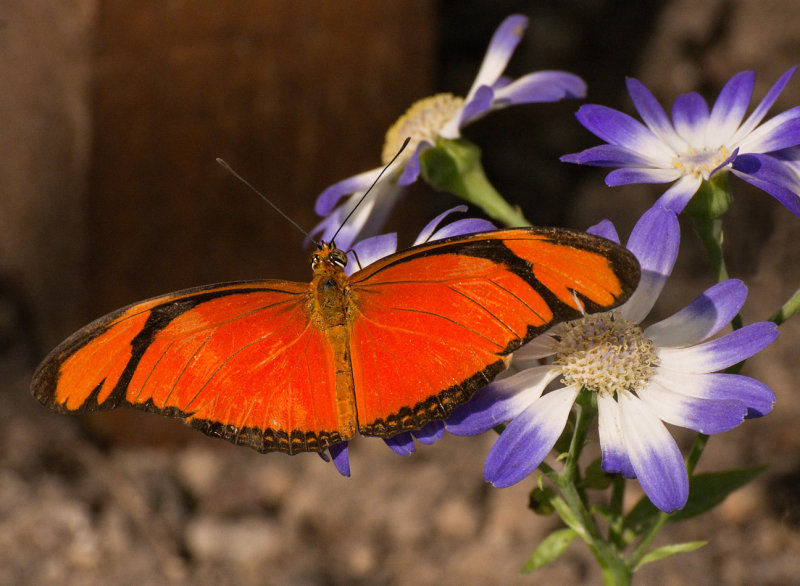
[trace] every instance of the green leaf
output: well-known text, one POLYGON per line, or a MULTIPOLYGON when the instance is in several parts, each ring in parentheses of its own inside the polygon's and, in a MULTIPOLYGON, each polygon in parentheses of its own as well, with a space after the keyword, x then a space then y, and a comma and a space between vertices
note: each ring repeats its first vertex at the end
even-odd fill
POLYGON ((673 555, 694 551, 706 545, 707 541, 694 541, 667 545, 652 550, 645 555, 633 571, 637 570, 642 566, 648 563, 660 560, 673 555))
POLYGON ((576 532, 568 528, 565 528, 555 531, 542 541, 533 554, 521 569, 521 573, 528 574, 550 563, 558 558, 568 547, 577 536, 576 532))
MULTIPOLYGON (((684 508, 672 514, 668 520, 672 522, 688 519, 706 512, 721 503, 729 494, 745 485, 763 472, 767 466, 760 466, 751 468, 699 474, 690 477, 690 488, 688 501, 684 508)), ((630 530, 639 535, 660 512, 645 496, 637 504, 626 517, 625 528, 630 530)))
POLYGON ((602 470, 600 457, 591 463, 585 470, 584 485, 588 488, 598 490, 603 490, 609 487, 612 481, 612 476, 602 470))
POLYGON ((711 473, 697 474, 690 479, 690 489, 689 498, 686 506, 673 514, 670 518, 670 522, 684 520, 701 514, 713 508, 719 504, 731 493, 750 482, 766 470, 766 465, 757 467, 711 473))

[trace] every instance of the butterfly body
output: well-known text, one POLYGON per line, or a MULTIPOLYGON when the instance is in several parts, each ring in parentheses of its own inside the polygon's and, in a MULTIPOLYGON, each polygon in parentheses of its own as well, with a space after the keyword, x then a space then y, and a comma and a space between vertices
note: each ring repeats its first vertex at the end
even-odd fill
POLYGON ((598 237, 562 229, 534 228, 485 232, 426 243, 384 258, 348 276, 345 271, 346 255, 331 244, 322 244, 312 257, 313 280, 306 284, 272 280, 229 283, 186 290, 147 300, 109 314, 80 330, 55 349, 35 371, 32 386, 35 397, 60 412, 83 412, 129 406, 179 418, 202 432, 265 452, 321 451, 358 433, 386 438, 444 418, 505 368, 509 354, 556 322, 616 306, 629 296, 639 279, 639 265, 626 249, 598 237))

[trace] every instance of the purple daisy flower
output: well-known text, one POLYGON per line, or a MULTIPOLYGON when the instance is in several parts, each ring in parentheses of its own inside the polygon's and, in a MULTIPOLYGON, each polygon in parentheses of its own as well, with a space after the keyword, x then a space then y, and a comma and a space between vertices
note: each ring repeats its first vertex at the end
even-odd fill
MULTIPOLYGON (((743 282, 732 279, 712 286, 681 311, 644 329, 638 325, 650 312, 672 269, 679 245, 679 227, 675 213, 657 205, 641 216, 626 246, 639 259, 642 269, 641 283, 628 301, 617 309, 557 325, 513 354, 512 375, 490 384, 466 404, 458 408, 445 423, 448 431, 458 435, 476 435, 504 422, 510 422, 489 452, 484 471, 485 478, 499 488, 515 484, 535 470, 554 446, 564 428, 573 403, 583 387, 597 393, 600 446, 604 471, 638 479, 649 499, 660 509, 669 513, 684 506, 688 496, 688 476, 679 448, 665 427, 664 422, 711 434, 732 429, 746 418, 769 413, 776 397, 766 385, 749 377, 718 372, 749 357, 773 342, 778 332, 772 322, 755 323, 711 340, 738 312, 747 295, 743 282), (543 392, 557 379, 562 384, 549 392, 543 392)), ((589 231, 619 242, 611 222, 604 221, 589 231)))
POLYGON ((312 231, 312 236, 320 235, 318 239, 329 241, 364 193, 396 154, 407 137, 412 138, 406 150, 388 170, 384 179, 374 187, 369 198, 363 202, 337 236, 337 243, 341 249, 347 249, 359 238, 378 233, 390 211, 407 186, 415 182, 420 174, 419 154, 423 150, 434 146, 437 137, 455 139, 460 137, 460 129, 492 111, 516 104, 557 101, 569 97, 584 97, 586 89, 584 81, 570 73, 555 71, 535 72, 514 80, 501 76, 527 27, 528 19, 521 15, 512 15, 504 20, 494 34, 477 76, 465 99, 445 92, 416 102, 387 132, 384 143, 381 166, 343 180, 329 187, 318 197, 315 207, 316 213, 324 218, 312 231))
MULTIPOLYGON (((438 215, 425 226, 415 240, 414 245, 460 235, 493 230, 497 228, 492 223, 484 219, 472 218, 459 219, 440 227, 441 222, 452 212, 467 212, 467 206, 461 204, 438 215)), ((348 253, 348 261, 345 270, 348 275, 386 256, 393 254, 397 251, 397 233, 389 233, 368 238, 355 244, 348 253)), ((425 444, 432 444, 444 434, 444 423, 440 421, 433 421, 417 431, 401 433, 384 440, 391 449, 401 455, 409 455, 415 451, 414 438, 425 444)), ((329 452, 336 468, 344 476, 350 476, 350 472, 347 442, 341 442, 330 447, 329 452)), ((322 453, 323 460, 328 458, 322 453)))
POLYGON ((608 143, 561 157, 561 161, 604 167, 618 167, 606 176, 606 183, 611 186, 645 183, 674 183, 659 199, 658 204, 680 213, 702 184, 717 174, 729 171, 773 196, 796 215, 800 216, 800 193, 797 176, 775 152, 800 144, 800 107, 794 107, 760 124, 797 68, 793 67, 782 75, 750 115, 743 119, 753 92, 755 73, 748 71, 737 73, 726 83, 710 112, 705 100, 695 92, 679 96, 672 106, 672 123, 651 92, 635 79, 629 78, 626 82, 631 99, 644 124, 621 112, 601 105, 583 105, 576 113, 578 120, 591 132, 608 143))

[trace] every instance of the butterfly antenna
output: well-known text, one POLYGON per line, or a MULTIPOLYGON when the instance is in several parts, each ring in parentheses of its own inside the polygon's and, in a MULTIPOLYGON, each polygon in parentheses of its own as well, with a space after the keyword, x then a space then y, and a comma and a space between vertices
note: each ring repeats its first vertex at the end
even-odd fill
POLYGON ((277 206, 261 192, 234 170, 221 158, 216 158, 216 162, 223 168, 249 188, 260 197, 285 219, 316 245, 318 244, 304 229, 287 214, 277 206))
POLYGON ((341 223, 331 239, 331 242, 335 242, 335 238, 359 206, 369 194, 389 167, 393 164, 404 150, 412 138, 409 135, 404 141, 398 151, 394 156, 389 163, 386 164, 377 177, 351 210, 341 223))

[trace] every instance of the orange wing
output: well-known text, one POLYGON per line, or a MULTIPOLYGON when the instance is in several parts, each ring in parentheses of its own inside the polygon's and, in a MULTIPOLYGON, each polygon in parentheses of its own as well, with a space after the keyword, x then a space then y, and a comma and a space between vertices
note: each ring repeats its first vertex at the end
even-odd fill
POLYGON ((579 232, 548 228, 533 228, 496 231, 428 243, 380 260, 351 277, 351 291, 359 314, 352 324, 351 356, 360 432, 369 435, 387 436, 418 428, 432 420, 443 418, 506 367, 504 357, 557 322, 580 317, 576 297, 588 313, 614 308, 628 298, 639 280, 639 264, 629 251, 604 239, 579 232))
POLYGON ((36 397, 43 403, 61 412, 80 412, 110 409, 123 405, 180 418, 204 433, 263 451, 322 451, 332 444, 348 439, 339 433, 335 389, 334 360, 330 345, 321 330, 311 327, 304 306, 308 292, 308 284, 271 281, 224 284, 181 291, 129 306, 98 320, 74 334, 53 351, 35 372, 32 385, 36 397))
POLYGON ((109 409, 125 405, 178 418, 209 435, 264 451, 321 451, 354 435, 356 423, 363 434, 390 436, 444 417, 504 368, 505 356, 555 322, 577 317, 576 297, 588 311, 606 310, 625 300, 638 282, 639 266, 628 251, 601 238, 557 229, 518 229, 477 234, 425 244, 385 258, 348 278, 342 270, 343 253, 326 244, 315 257, 315 277, 311 284, 265 281, 223 284, 186 290, 135 304, 106 316, 75 333, 52 352, 38 368, 31 383, 35 397, 57 411, 80 412, 109 409))

